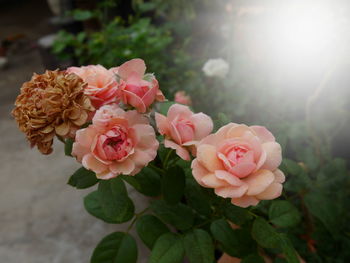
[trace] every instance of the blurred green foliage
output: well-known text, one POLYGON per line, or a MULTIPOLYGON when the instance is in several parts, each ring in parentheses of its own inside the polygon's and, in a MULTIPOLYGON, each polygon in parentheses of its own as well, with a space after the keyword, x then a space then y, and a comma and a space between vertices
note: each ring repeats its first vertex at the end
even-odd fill
POLYGON ((152 66, 151 70, 155 72, 162 72, 163 63, 161 61, 166 58, 166 54, 165 50, 172 41, 172 37, 167 29, 159 29, 150 23, 150 19, 146 18, 140 19, 128 26, 123 25, 123 21, 118 18, 116 18, 104 26, 103 30, 89 33, 85 32, 81 32, 76 35, 71 34, 64 31, 59 32, 58 37, 59 40, 54 43, 53 52, 60 54, 63 59, 72 55, 65 52, 66 47, 73 48, 74 57, 78 59, 79 64, 83 65, 88 64, 102 64, 106 67, 112 67, 120 64, 125 61, 135 57, 141 57, 150 62, 152 66))

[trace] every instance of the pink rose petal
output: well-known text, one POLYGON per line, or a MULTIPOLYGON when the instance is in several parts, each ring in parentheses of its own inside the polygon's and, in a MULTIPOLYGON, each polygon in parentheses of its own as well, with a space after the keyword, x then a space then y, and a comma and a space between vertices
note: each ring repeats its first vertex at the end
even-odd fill
POLYGON ((256 195, 262 192, 274 181, 275 177, 273 173, 271 171, 267 170, 259 170, 253 174, 243 180, 244 182, 248 184, 249 188, 247 192, 247 195, 252 196, 256 195))
POLYGON ((260 199, 261 200, 271 200, 277 198, 281 195, 283 187, 282 186, 280 183, 273 183, 268 187, 267 187, 264 191, 257 195, 256 194, 256 198, 260 199))
POLYGON ((249 127, 245 125, 241 124, 240 125, 234 126, 228 130, 226 134, 226 138, 233 138, 242 137, 246 131, 249 131, 249 127))
POLYGON ((188 151, 183 147, 182 147, 174 142, 166 139, 164 141, 164 145, 166 148, 170 148, 176 150, 176 154, 184 160, 189 161, 191 158, 188 151))
POLYGON ((117 174, 124 174, 128 175, 128 174, 132 173, 132 172, 135 168, 135 166, 134 162, 130 159, 126 159, 125 161, 121 162, 115 162, 110 165, 109 168, 112 172, 112 173, 117 174))
POLYGON ((211 173, 206 175, 201 179, 201 180, 203 184, 207 187, 216 188, 225 186, 227 184, 222 180, 218 179, 215 175, 216 174, 211 173))
POLYGON ((202 113, 196 113, 198 114, 194 114, 190 119, 190 120, 193 124, 195 128, 195 139, 198 140, 203 138, 211 133, 213 129, 213 122, 211 118, 209 116, 202 113))
POLYGON ((145 113, 147 109, 145 104, 144 103, 141 98, 134 93, 128 91, 124 89, 122 92, 123 94, 123 101, 125 104, 129 104, 134 107, 141 113, 145 113))
POLYGON ((285 181, 285 176, 283 172, 280 170, 278 169, 274 171, 275 178, 275 182, 280 183, 284 183, 285 181))
POLYGON ((263 164, 261 168, 263 169, 274 170, 281 164, 282 160, 281 148, 280 144, 279 144, 275 142, 267 142, 262 145, 263 149, 266 153, 266 160, 264 164, 263 164))
POLYGON ((237 206, 244 208, 246 208, 250 206, 255 206, 259 203, 259 199, 255 198, 254 196, 250 196, 244 195, 244 196, 237 198, 233 198, 231 199, 231 203, 237 206))
POLYGON ((263 143, 268 142, 276 141, 275 140, 275 138, 272 133, 265 128, 266 127, 260 126, 251 126, 250 128, 254 131, 263 143))
POLYGON ((191 165, 192 171, 192 173, 197 182, 201 185, 206 187, 206 185, 202 182, 202 178, 208 175, 210 172, 203 167, 198 161, 196 158, 192 163, 191 165))
POLYGON ((132 72, 137 73, 138 76, 141 77, 145 74, 146 70, 146 66, 144 61, 141 59, 137 58, 126 62, 120 66, 118 70, 118 74, 121 78, 126 79, 127 79, 132 72))
POLYGON ((243 184, 243 185, 235 187, 236 186, 223 187, 215 188, 215 193, 220 196, 224 198, 238 198, 243 196, 246 192, 248 188, 249 187, 245 184, 243 184))
POLYGON ((85 168, 93 171, 97 173, 100 173, 107 170, 108 167, 99 161, 91 154, 86 154, 82 159, 82 164, 85 168))
POLYGON ((217 157, 217 152, 216 147, 208 144, 201 144, 197 149, 197 155, 198 161, 210 171, 215 172, 213 171, 220 170, 224 170, 224 168, 221 162, 217 157))
POLYGON ((170 135, 170 129, 169 124, 167 120, 166 116, 163 115, 158 113, 155 113, 155 116, 156 124, 160 134, 164 135, 165 134, 170 135))
POLYGON ((177 119, 182 118, 192 118, 190 117, 194 114, 193 113, 187 106, 178 104, 173 104, 169 109, 167 114, 167 118, 171 121, 172 121, 177 118, 177 119))
POLYGON ((232 186, 239 186, 243 185, 243 183, 239 178, 224 170, 217 170, 216 169, 215 174, 218 179, 224 180, 232 186))

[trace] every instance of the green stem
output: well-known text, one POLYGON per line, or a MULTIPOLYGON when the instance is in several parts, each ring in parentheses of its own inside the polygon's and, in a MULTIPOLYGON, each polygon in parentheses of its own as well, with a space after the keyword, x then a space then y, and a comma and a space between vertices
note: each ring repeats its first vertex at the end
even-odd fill
POLYGON ((202 223, 195 226, 195 228, 199 228, 202 227, 211 222, 211 219, 207 220, 203 222, 202 223))
POLYGON ((248 210, 248 213, 253 216, 253 217, 258 218, 259 216, 252 212, 248 210))
POLYGON ((159 173, 164 174, 166 173, 165 170, 162 169, 153 164, 149 164, 148 166, 153 169, 159 172, 159 173))
POLYGON ((141 216, 150 209, 150 207, 146 207, 146 208, 138 213, 135 213, 135 216, 140 217, 141 216))
POLYGON ((169 159, 171 155, 174 150, 172 149, 170 150, 169 150, 164 161, 163 165, 165 169, 168 168, 167 166, 169 159))
POLYGON ((139 213, 135 213, 134 217, 133 219, 128 227, 126 232, 128 233, 132 228, 138 219, 140 217, 146 212, 149 210, 149 207, 146 208, 140 212, 139 213))

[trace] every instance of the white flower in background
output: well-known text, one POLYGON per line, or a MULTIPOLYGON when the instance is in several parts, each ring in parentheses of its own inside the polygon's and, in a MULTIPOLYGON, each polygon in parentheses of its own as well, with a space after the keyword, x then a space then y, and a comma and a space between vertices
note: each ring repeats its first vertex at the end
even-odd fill
POLYGON ((225 60, 221 58, 216 58, 218 59, 209 59, 204 65, 202 69, 206 76, 211 77, 217 77, 224 78, 228 73, 229 69, 229 65, 225 60))

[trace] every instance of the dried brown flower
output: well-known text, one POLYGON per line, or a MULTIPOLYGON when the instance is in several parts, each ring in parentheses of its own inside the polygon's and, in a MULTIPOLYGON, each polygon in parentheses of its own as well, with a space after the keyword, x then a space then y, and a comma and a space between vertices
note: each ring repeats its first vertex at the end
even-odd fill
POLYGON ((34 73, 32 79, 22 85, 20 94, 17 98, 15 104, 15 108, 12 113, 18 124, 20 130, 25 133, 32 147, 36 145, 41 153, 46 154, 50 154, 52 150, 53 139, 55 135, 62 137, 67 137, 74 136, 76 130, 88 121, 88 112, 94 110, 88 97, 83 92, 86 85, 81 78, 74 74, 69 74, 64 71, 54 71, 47 71, 43 74, 39 75, 34 73))

